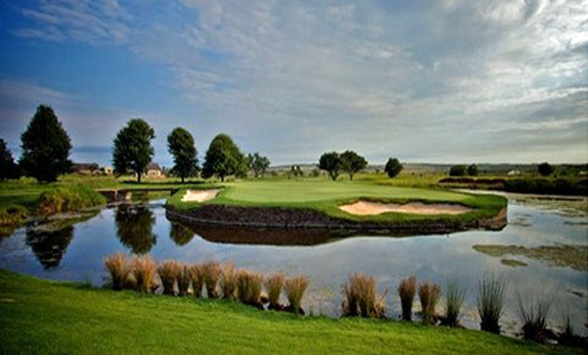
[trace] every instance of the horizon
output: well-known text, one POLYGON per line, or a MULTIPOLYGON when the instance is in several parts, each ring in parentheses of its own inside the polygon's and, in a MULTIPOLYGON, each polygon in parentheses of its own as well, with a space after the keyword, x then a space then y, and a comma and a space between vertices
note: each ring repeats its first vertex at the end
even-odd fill
POLYGON ((535 164, 546 161, 552 164, 585 164, 588 156, 588 47, 587 10, 582 1, 553 2, 533 1, 522 2, 498 1, 478 3, 456 0, 434 2, 371 1, 361 2, 213 2, 185 0, 168 2, 31 0, 15 3, 2 0, 0 16, 0 134, 16 159, 20 153, 20 136, 40 103, 52 106, 75 146, 70 157, 75 162, 111 165, 111 147, 114 136, 131 118, 142 117, 156 130, 154 162, 167 167, 172 165, 165 138, 174 127, 184 127, 194 135, 200 162, 212 138, 220 132, 230 134, 245 154, 257 152, 268 157, 274 166, 312 163, 324 152, 354 150, 376 166, 393 157, 410 164, 535 164))

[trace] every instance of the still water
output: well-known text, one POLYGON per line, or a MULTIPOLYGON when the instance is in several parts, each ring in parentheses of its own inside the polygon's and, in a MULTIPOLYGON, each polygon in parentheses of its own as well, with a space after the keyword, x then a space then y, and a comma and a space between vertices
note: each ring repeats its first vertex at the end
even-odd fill
MULTIPOLYGON (((505 331, 511 333, 518 330, 517 292, 522 296, 543 293, 554 298, 549 324, 556 326, 561 322, 562 311, 567 308, 573 315, 576 332, 586 334, 588 319, 588 273, 586 269, 588 238, 588 215, 570 206, 516 198, 509 196, 508 225, 501 231, 470 231, 451 234, 404 237, 358 236, 339 239, 326 235, 298 235, 280 239, 279 231, 257 231, 253 233, 215 228, 189 228, 169 221, 163 208, 164 200, 152 201, 142 207, 119 206, 102 210, 95 217, 57 231, 36 231, 32 228, 19 228, 11 236, 0 239, 0 268, 53 279, 89 282, 97 286, 104 284, 106 275, 102 262, 107 255, 118 252, 150 254, 158 261, 173 259, 188 263, 207 261, 233 262, 238 267, 266 273, 280 271, 290 275, 305 274, 310 278, 311 284, 303 305, 308 313, 335 316, 340 313, 341 285, 352 272, 369 273, 377 278, 380 292, 385 292, 391 318, 401 311, 396 289, 400 279, 415 274, 418 279, 439 282, 443 287, 448 277, 458 277, 468 289, 465 313, 462 321, 467 327, 478 328, 475 309, 477 281, 486 272, 502 273, 509 281, 508 305, 502 324, 505 331), (475 245, 523 246, 530 248, 545 246, 580 246, 585 266, 525 255, 489 255, 476 251, 475 245), (510 266, 503 263, 503 258, 523 262, 526 266, 510 266)), ((585 199, 574 204, 587 203, 585 199)))

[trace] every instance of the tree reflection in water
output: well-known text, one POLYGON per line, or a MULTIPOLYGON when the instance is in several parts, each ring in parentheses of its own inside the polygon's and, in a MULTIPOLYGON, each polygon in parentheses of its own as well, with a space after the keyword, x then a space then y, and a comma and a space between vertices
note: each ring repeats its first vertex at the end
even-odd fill
POLYGON ((132 252, 139 255, 148 253, 156 243, 158 237, 152 233, 152 229, 156 220, 153 214, 148 207, 140 205, 135 206, 131 205, 122 205, 117 209, 115 218, 117 229, 117 235, 123 245, 131 249, 132 252))
POLYGON ((47 270, 58 267, 74 235, 74 226, 69 226, 62 229, 49 231, 45 230, 40 230, 32 228, 27 229, 26 234, 26 244, 31 247, 34 254, 45 270, 47 270))
POLYGON ((186 227, 181 224, 172 222, 170 230, 170 238, 174 241, 176 245, 181 246, 185 245, 191 241, 194 237, 194 233, 190 229, 186 227))

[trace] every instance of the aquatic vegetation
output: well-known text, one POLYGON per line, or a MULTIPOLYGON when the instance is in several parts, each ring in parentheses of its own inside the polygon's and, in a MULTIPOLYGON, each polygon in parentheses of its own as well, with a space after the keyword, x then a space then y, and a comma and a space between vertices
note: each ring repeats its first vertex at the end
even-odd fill
POLYGON ((157 287, 156 277, 157 273, 157 265, 155 261, 149 256, 135 257, 131 261, 131 265, 132 273, 135 279, 136 283, 136 289, 141 292, 145 292, 150 293, 154 291, 157 287))
POLYGON ((401 300, 402 314, 402 319, 406 321, 411 321, 412 317, 412 308, 414 299, 416 292, 416 276, 411 276, 400 281, 398 289, 399 296, 401 300))
POLYGON ((177 261, 169 260, 157 266, 157 272, 160 278, 162 284, 163 290, 163 294, 171 295, 175 295, 174 287, 177 280, 182 270, 182 266, 177 261))
POLYGON ((233 263, 227 263, 222 266, 221 270, 220 279, 220 286, 222 293, 223 298, 228 299, 235 299, 236 288, 235 267, 233 263))
POLYGON ((281 309, 279 302, 280 295, 285 281, 285 275, 281 273, 275 273, 266 277, 265 284, 266 289, 268 293, 269 309, 281 309))
POLYGON ((263 283, 263 275, 261 274, 246 270, 238 270, 236 274, 236 280, 237 294, 240 301, 245 304, 252 305, 257 307, 261 307, 261 294, 263 283))
POLYGON ((307 277, 303 276, 297 276, 287 280, 285 283, 285 291, 291 308, 295 314, 303 313, 301 309, 301 302, 309 283, 307 277))
POLYGON ((104 264, 110 275, 110 278, 113 290, 122 290, 124 287, 131 271, 130 267, 128 263, 126 255, 123 252, 108 256, 104 261, 104 264))
POLYGON ((188 292, 190 285, 191 280, 190 267, 186 265, 181 265, 181 269, 178 276, 177 280, 178 292, 179 296, 184 296, 188 294, 188 292))
POLYGON ((439 285, 440 284, 423 281, 419 286, 418 291, 422 312, 422 317, 423 323, 427 324, 436 323, 436 307, 440 298, 441 294, 441 289, 439 285))
POLYGON ((485 273, 479 281, 478 284, 477 307, 481 322, 481 330, 497 333, 501 332, 499 323, 504 311, 505 300, 507 288, 507 282, 503 275, 489 273, 485 273))
POLYGON ((523 337, 526 339, 544 343, 548 340, 549 336, 547 328, 547 321, 553 301, 553 297, 545 295, 544 293, 529 293, 523 297, 519 292, 517 295, 519 314, 520 318, 523 323, 522 329, 523 331, 523 337))
POLYGON ((344 301, 343 306, 343 315, 351 316, 355 316, 359 314, 363 317, 383 317, 386 310, 386 306, 384 297, 377 294, 376 289, 376 282, 373 276, 355 273, 351 275, 348 280, 343 286, 344 301))
POLYGON ((202 270, 204 279, 204 283, 207 293, 208 298, 218 298, 217 287, 220 279, 221 273, 221 268, 219 263, 215 261, 210 261, 202 264, 202 270))
POLYGON ((202 297, 202 292, 204 285, 204 273, 203 266, 199 264, 195 264, 189 267, 189 276, 192 282, 193 293, 195 297, 202 297))
POLYGON ((460 313, 461 308, 464 302, 467 290, 460 281, 456 278, 451 278, 447 280, 446 291, 446 313, 442 323, 445 325, 452 327, 455 327, 459 325, 460 313))

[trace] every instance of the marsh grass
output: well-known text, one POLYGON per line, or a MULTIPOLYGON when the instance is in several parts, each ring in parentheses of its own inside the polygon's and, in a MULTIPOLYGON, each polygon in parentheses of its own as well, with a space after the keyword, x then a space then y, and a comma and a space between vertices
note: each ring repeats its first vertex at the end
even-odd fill
POLYGON ((210 261, 202 264, 202 270, 204 279, 204 283, 206 290, 208 298, 218 298, 217 288, 221 275, 221 268, 219 263, 215 261, 210 261))
POLYGON ((113 290, 122 290, 125 286, 127 282, 129 275, 131 271, 130 267, 128 263, 126 255, 122 253, 117 253, 109 256, 104 260, 104 264, 110 275, 111 282, 113 290))
POLYGON ((285 279, 285 275, 281 273, 275 273, 266 277, 265 283, 265 287, 268 293, 269 309, 280 309, 283 307, 279 303, 281 292, 284 285, 285 279))
POLYGON ((456 327, 459 326, 460 315, 460 311, 464 301, 467 292, 467 288, 456 278, 448 278, 446 286, 446 313, 444 318, 442 324, 452 327, 456 327))
POLYGON ((362 317, 383 317, 386 310, 385 296, 376 294, 376 282, 373 276, 355 273, 350 276, 343 286, 343 293, 344 297, 343 308, 343 316, 358 316, 360 313, 362 317))
POLYGON ((507 291, 507 281, 503 275, 499 274, 485 273, 479 281, 478 284, 477 309, 481 320, 481 329, 485 331, 496 333, 500 333, 500 327, 499 323, 504 311, 506 293, 507 291))
POLYGON ((220 279, 220 286, 222 293, 223 298, 232 300, 235 299, 236 287, 235 267, 233 263, 227 263, 222 266, 221 270, 220 279))
POLYGON ((179 277, 182 270, 182 265, 176 261, 170 260, 158 265, 157 272, 160 278, 163 289, 163 294, 170 295, 175 295, 174 286, 179 277))
POLYGON ((157 276, 157 265, 155 261, 149 256, 144 256, 140 257, 134 256, 131 261, 131 267, 133 276, 134 276, 136 288, 139 292, 143 292, 150 293, 157 289, 156 274, 157 276))
POLYGON ((520 318, 523 323, 522 329, 524 339, 544 343, 549 339, 549 333, 547 327, 547 318, 550 312, 554 297, 541 293, 530 293, 523 297, 519 291, 517 297, 519 313, 520 318))
POLYGON ((403 279, 400 283, 398 287, 398 291, 401 302, 402 312, 402 319, 406 321, 412 321, 412 310, 414 299, 416 292, 416 285, 417 281, 415 276, 410 276, 410 277, 403 279))
POLYGON ((304 276, 297 276, 286 280, 285 285, 285 291, 290 305, 289 306, 295 314, 304 313, 301 307, 301 302, 309 283, 308 278, 304 276))
POLYGON ((238 270, 236 274, 236 280, 237 294, 240 301, 245 304, 255 306, 260 308, 262 307, 261 300, 261 293, 263 285, 263 275, 258 273, 253 272, 246 270, 238 270))
POLYGON ((181 265, 181 269, 177 279, 178 291, 179 296, 184 296, 188 294, 188 292, 190 285, 191 280, 190 267, 186 265, 181 265))
POLYGON ((431 324, 436 322, 436 315, 435 310, 441 295, 441 289, 438 283, 432 283, 425 281, 419 285, 418 292, 421 305, 422 313, 422 319, 424 324, 431 324))
POLYGON ((204 275, 203 266, 199 264, 194 264, 189 267, 189 276, 192 282, 193 295, 196 297, 202 297, 202 292, 204 285, 204 275))

